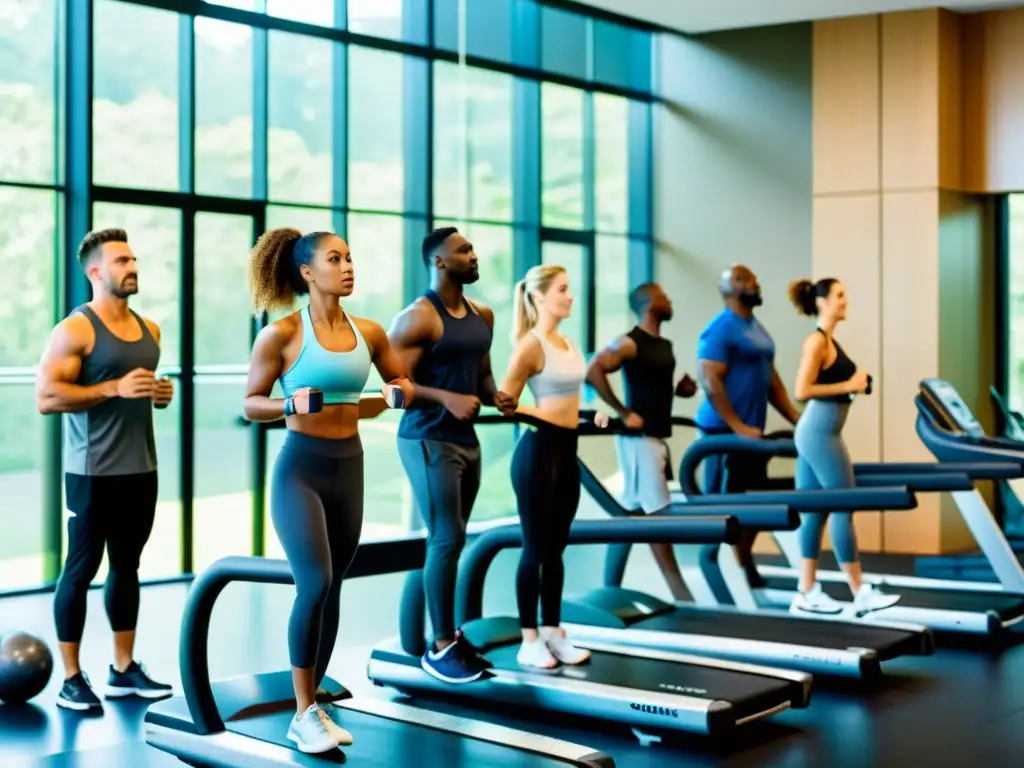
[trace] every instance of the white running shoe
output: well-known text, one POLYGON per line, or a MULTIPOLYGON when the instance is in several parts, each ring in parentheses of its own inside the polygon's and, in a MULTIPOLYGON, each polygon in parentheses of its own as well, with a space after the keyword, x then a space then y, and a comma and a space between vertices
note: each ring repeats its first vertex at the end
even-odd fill
POLYGON ((292 718, 287 735, 288 739, 295 742, 299 751, 309 754, 321 753, 336 749, 339 745, 335 737, 331 734, 325 721, 330 719, 315 702, 301 714, 292 718))
POLYGON ((808 592, 798 592, 790 606, 789 611, 794 614, 839 615, 843 610, 843 606, 822 590, 821 583, 816 582, 808 592))
POLYGON ((591 655, 589 650, 576 647, 558 628, 550 627, 542 627, 540 633, 552 655, 560 662, 571 665, 578 665, 588 661, 591 655))
POLYGON ((863 583, 854 598, 852 610, 855 616, 862 616, 868 613, 889 608, 900 600, 900 596, 886 593, 875 584, 863 583))
POLYGON ((545 669, 551 669, 557 666, 558 662, 549 650, 549 648, 542 637, 530 642, 523 642, 517 655, 517 663, 522 667, 531 667, 545 669))

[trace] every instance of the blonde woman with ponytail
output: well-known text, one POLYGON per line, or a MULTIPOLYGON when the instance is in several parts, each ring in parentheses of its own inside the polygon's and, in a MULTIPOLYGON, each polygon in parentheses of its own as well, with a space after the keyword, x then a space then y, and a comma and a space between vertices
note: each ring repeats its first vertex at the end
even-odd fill
MULTIPOLYGON (((581 388, 587 370, 583 355, 559 329, 559 324, 570 316, 574 300, 565 268, 552 264, 532 267, 516 286, 512 339, 516 345, 500 390, 518 401, 525 386, 529 386, 536 405, 528 406, 519 403, 518 412, 534 416, 543 426, 527 428, 517 444, 512 461, 511 476, 523 532, 523 545, 516 577, 516 592, 523 641, 516 660, 523 667, 551 669, 561 663, 578 665, 588 660, 590 652, 573 646, 560 626, 560 611, 564 574, 562 556, 580 499, 580 478, 577 460, 577 428, 579 424, 581 388), (544 624, 538 628, 538 599, 544 624)), ((608 418, 600 413, 594 421, 603 427, 608 418)))

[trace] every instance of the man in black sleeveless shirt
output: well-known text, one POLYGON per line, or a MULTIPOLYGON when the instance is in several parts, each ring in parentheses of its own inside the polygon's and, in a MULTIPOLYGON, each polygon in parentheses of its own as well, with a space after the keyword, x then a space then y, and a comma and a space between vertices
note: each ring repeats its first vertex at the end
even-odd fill
POLYGON ((157 467, 152 408, 166 408, 174 395, 171 379, 154 377, 160 356, 160 330, 156 323, 131 311, 127 300, 139 290, 136 260, 123 229, 105 229, 88 234, 81 243, 77 256, 92 286, 93 300, 79 307, 55 327, 41 361, 36 388, 37 409, 44 414, 63 414, 66 505, 69 510, 67 556, 54 598, 54 615, 66 679, 56 702, 63 708, 80 712, 103 708, 79 665, 79 650, 85 622, 87 591, 100 566, 105 548, 110 562, 104 597, 109 622, 114 634, 114 662, 109 669, 107 698, 134 696, 152 699, 171 695, 171 686, 153 681, 133 656, 140 593, 138 575, 140 556, 153 528, 157 498, 157 467))
POLYGON ((399 454, 410 482, 418 514, 428 531, 427 554, 424 570, 424 589, 435 643, 420 660, 424 671, 447 683, 470 683, 485 676, 488 664, 454 626, 454 599, 458 560, 465 543, 466 529, 481 479, 481 451, 472 421, 482 404, 494 406, 510 414, 517 408, 516 400, 497 390, 491 370, 489 352, 493 334, 493 312, 487 305, 467 300, 463 288, 480 278, 473 244, 452 226, 432 231, 423 241, 422 254, 431 276, 431 288, 396 317, 388 334, 392 345, 403 359, 409 379, 414 383, 416 397, 402 416, 398 436, 399 454))
MULTIPOLYGON (((637 514, 658 512, 671 504, 668 481, 671 477, 668 447, 664 440, 672 435, 672 406, 674 396, 689 398, 697 392, 697 384, 688 374, 675 382, 675 361, 671 341, 661 336, 661 324, 672 318, 672 304, 663 289, 655 283, 647 283, 636 288, 630 295, 630 305, 641 322, 595 355, 589 366, 587 380, 603 400, 618 413, 628 427, 643 430, 643 436, 620 435, 616 438, 620 465, 624 478, 623 506, 637 514), (626 405, 618 399, 609 382, 608 375, 622 368, 626 394, 626 405)), ((675 600, 685 599, 687 594, 671 544, 652 544, 652 552, 675 600)))

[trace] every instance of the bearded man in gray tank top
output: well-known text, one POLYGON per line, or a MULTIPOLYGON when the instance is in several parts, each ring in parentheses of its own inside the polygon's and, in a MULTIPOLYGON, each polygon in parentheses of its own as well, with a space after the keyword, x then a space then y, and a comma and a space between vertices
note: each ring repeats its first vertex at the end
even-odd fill
POLYGON ((109 568, 104 594, 107 616, 114 635, 114 663, 110 666, 106 694, 108 698, 135 696, 153 699, 171 695, 171 686, 153 681, 133 656, 139 601, 139 558, 152 530, 157 498, 157 468, 152 409, 168 407, 174 393, 171 380, 154 376, 160 357, 160 330, 156 323, 131 311, 127 299, 138 291, 138 266, 124 229, 104 229, 87 234, 79 248, 78 259, 92 286, 93 300, 80 306, 54 328, 41 361, 36 386, 37 409, 43 414, 64 414, 64 462, 66 503, 69 511, 67 556, 54 599, 54 616, 66 678, 58 698, 58 706, 79 712, 103 708, 79 662, 79 650, 85 622, 87 591, 107 549, 109 568))

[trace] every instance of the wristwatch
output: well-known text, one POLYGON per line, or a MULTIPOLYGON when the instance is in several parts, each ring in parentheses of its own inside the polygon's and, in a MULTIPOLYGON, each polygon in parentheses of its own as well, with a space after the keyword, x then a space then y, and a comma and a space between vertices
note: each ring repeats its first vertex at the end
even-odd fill
POLYGON ((284 401, 284 415, 286 416, 295 415, 296 411, 295 410, 294 400, 293 396, 288 396, 284 401))

